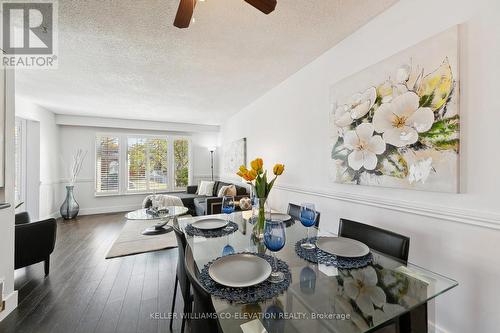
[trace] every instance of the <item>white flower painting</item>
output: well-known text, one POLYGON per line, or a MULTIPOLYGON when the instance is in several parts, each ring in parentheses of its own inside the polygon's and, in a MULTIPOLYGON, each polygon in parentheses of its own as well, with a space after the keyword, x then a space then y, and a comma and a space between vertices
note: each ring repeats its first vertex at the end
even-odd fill
POLYGON ((459 155, 459 126, 458 45, 458 29, 455 27, 339 82, 332 87, 332 106, 330 117, 331 154, 333 177, 336 182, 362 185, 383 186, 434 191, 451 192, 458 192, 459 155))
POLYGON ((226 175, 234 175, 234 170, 238 170, 241 165, 247 165, 247 138, 243 138, 238 140, 231 142, 222 146, 223 158, 223 170, 226 175))
POLYGON ((357 126, 355 130, 351 130, 345 133, 344 137, 344 146, 351 151, 348 156, 348 165, 354 170, 359 170, 363 168, 366 170, 374 170, 377 164, 377 155, 383 154, 386 148, 386 144, 381 136, 377 135, 374 135, 374 128, 372 124, 368 123, 364 123, 357 126))

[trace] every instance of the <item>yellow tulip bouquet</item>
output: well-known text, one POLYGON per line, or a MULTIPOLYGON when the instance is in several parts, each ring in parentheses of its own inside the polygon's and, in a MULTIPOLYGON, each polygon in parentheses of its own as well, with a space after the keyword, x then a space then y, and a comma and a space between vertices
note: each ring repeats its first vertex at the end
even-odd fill
POLYGON ((237 175, 241 177, 250 184, 251 184, 259 204, 259 213, 254 226, 254 236, 262 240, 264 234, 265 214, 264 206, 268 196, 278 176, 282 175, 285 168, 283 164, 275 164, 273 171, 274 176, 269 182, 267 172, 263 167, 264 163, 261 158, 257 158, 250 163, 250 169, 243 165, 239 169, 237 175))

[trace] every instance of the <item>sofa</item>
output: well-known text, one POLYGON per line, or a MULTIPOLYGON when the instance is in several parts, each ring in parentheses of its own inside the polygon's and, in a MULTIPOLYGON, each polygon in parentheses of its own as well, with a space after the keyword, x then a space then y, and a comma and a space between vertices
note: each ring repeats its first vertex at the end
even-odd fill
MULTIPOLYGON (((198 186, 194 185, 188 186, 185 192, 177 192, 163 193, 166 194, 176 196, 180 198, 185 206, 189 209, 188 214, 195 216, 201 216, 221 213, 222 199, 221 197, 217 197, 217 195, 222 186, 230 185, 232 184, 220 181, 216 181, 212 192, 212 196, 198 195, 197 192, 198 186)), ((249 196, 247 189, 242 186, 235 185, 237 193, 235 200, 237 201, 242 198, 249 196)))

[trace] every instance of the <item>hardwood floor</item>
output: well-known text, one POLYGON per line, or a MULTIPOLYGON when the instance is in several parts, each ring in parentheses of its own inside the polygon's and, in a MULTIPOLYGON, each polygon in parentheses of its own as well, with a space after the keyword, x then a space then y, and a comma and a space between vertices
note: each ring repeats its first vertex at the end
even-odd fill
MULTIPOLYGON (((0 332, 34 332, 38 333, 51 332, 73 332, 77 333, 98 332, 169 332, 167 316, 170 310, 177 259, 177 249, 173 249, 113 259, 105 259, 105 255, 121 229, 124 221, 124 213, 118 213, 78 217, 77 221, 68 222, 58 221, 56 246, 51 258, 50 275, 44 279, 43 262, 16 271, 15 287, 19 294, 19 307, 0 324, 0 332), (151 319, 150 313, 160 313, 164 319, 151 319)), ((180 318, 174 320, 173 332, 180 332, 180 318)), ((179 292, 175 310, 182 309, 182 299, 179 292)))

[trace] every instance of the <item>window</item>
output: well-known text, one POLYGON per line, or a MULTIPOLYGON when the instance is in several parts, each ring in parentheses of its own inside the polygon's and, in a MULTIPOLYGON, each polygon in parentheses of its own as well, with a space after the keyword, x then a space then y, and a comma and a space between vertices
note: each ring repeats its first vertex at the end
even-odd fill
POLYGON ((175 189, 188 187, 189 175, 189 141, 186 139, 176 139, 174 142, 174 161, 175 183, 175 189))
POLYGON ((167 139, 150 139, 147 146, 148 148, 149 173, 148 184, 150 190, 165 190, 168 188, 167 167, 168 158, 167 154, 168 152, 167 139))
POLYGON ((98 136, 96 140, 96 193, 106 194, 107 193, 117 193, 119 190, 119 164, 120 159, 119 138, 115 136, 98 136))
POLYGON ((167 171, 168 155, 168 149, 167 140, 163 138, 155 138, 129 137, 127 148, 128 174, 128 183, 127 187, 128 191, 145 191, 168 190, 168 175, 167 171))
POLYGON ((115 134, 111 135, 103 134, 97 136, 96 143, 96 195, 138 193, 149 193, 159 191, 169 191, 185 189, 189 185, 190 175, 190 139, 181 137, 115 134))

